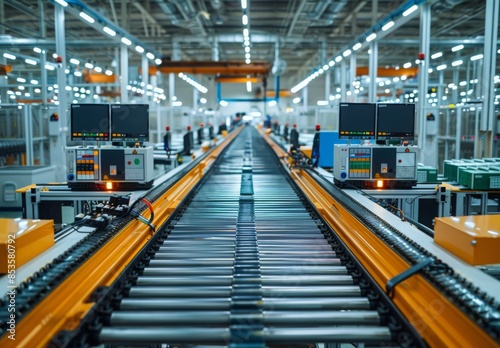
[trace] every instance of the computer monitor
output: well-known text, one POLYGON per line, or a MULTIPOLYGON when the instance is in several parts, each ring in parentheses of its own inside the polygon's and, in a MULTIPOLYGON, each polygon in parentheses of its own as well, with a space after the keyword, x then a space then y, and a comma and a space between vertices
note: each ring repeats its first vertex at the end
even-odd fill
POLYGON ((111 107, 111 141, 138 141, 140 142, 149 140, 149 104, 113 104, 111 107))
POLYGON ((371 103, 347 103, 340 103, 339 112, 339 139, 375 139, 376 108, 376 105, 371 103))
POLYGON ((71 140, 98 141, 110 141, 110 115, 109 104, 71 104, 70 108, 71 128, 71 140))
POLYGON ((415 104, 383 103, 379 103, 377 106, 377 131, 376 140, 414 140, 415 116, 415 104))

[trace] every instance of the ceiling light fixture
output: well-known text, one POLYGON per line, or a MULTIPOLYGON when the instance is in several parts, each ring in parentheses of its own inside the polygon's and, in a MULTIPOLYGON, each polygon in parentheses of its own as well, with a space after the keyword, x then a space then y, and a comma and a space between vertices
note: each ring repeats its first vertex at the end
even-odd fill
POLYGON ((483 54, 478 54, 473 56, 469 59, 472 61, 478 60, 483 58, 483 54))
POLYGON ((443 53, 442 52, 438 52, 436 53, 435 53, 431 55, 431 59, 435 59, 439 58, 443 56, 443 53))
POLYGON ((104 26, 103 29, 103 31, 109 35, 114 37, 116 35, 116 31, 115 31, 112 29, 106 26, 104 26))
POLYGON ((436 67, 436 70, 440 71, 446 69, 447 67, 447 65, 445 64, 441 64, 443 65, 440 65, 436 67))
POLYGON ((362 44, 358 42, 359 43, 357 43, 352 47, 353 51, 357 51, 358 49, 362 47, 362 44))
POLYGON ((418 9, 418 5, 414 5, 412 6, 406 10, 404 11, 402 15, 405 17, 406 17, 417 10, 418 9))
POLYGON ((56 0, 54 1, 64 7, 67 7, 68 5, 68 3, 66 1, 62 0, 56 0))
POLYGON ((463 49, 464 47, 465 46, 461 44, 456 46, 455 46, 451 48, 452 53, 453 52, 456 52, 463 49))
POLYGON ((367 42, 369 42, 373 40, 377 37, 377 34, 375 33, 373 33, 369 35, 366 39, 367 42))
POLYGON ((8 53, 4 53, 3 55, 5 58, 15 60, 16 58, 16 56, 12 54, 8 53))
POLYGON ((82 11, 82 12, 79 13, 79 16, 88 22, 92 24, 95 22, 95 19, 86 13, 82 11))
POLYGON ((248 23, 248 17, 245 13, 242 17, 242 23, 243 25, 247 25, 248 23))
POLYGON ((37 65, 37 61, 34 60, 29 58, 26 58, 25 61, 27 64, 33 65, 37 65))
POLYGON ((132 43, 128 38, 124 37, 122 37, 121 40, 121 42, 127 45, 131 45, 132 43))
POLYGON ((241 0, 241 5, 242 9, 247 9, 247 0, 241 0))
POLYGON ((395 23, 393 22, 395 21, 391 21, 387 23, 382 27, 382 31, 386 31, 392 27, 393 27, 395 23))
POLYGON ((458 66, 462 64, 463 64, 463 60, 456 60, 458 61, 454 61, 450 64, 453 66, 458 66))

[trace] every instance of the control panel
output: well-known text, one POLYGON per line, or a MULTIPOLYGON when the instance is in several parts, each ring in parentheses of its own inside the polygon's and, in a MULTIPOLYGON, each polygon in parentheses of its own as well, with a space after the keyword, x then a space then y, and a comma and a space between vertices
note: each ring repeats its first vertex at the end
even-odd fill
POLYGON ((153 147, 135 147, 131 148, 115 147, 71 147, 66 149, 67 166, 68 170, 67 175, 67 179, 69 186, 73 189, 102 189, 106 190, 133 189, 146 189, 152 186, 154 176, 153 153, 153 147))
POLYGON ((341 186, 348 184, 360 188, 408 188, 417 184, 417 170, 416 155, 417 148, 412 146, 391 146, 369 145, 341 145, 334 145, 334 180, 337 185, 341 186))

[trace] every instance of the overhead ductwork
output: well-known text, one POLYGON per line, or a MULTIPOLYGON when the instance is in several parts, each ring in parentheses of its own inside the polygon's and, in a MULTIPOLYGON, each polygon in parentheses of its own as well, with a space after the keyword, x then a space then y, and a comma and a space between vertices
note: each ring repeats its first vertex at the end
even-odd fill
POLYGON ((190 0, 180 0, 175 2, 171 1, 157 0, 157 2, 160 7, 168 17, 172 24, 176 26, 189 29, 193 34, 197 35, 201 35, 205 36, 206 32, 200 19, 198 15, 199 13, 194 6, 190 0))
POLYGON ((310 24, 311 27, 318 26, 330 26, 334 23, 334 19, 339 13, 344 8, 348 1, 346 0, 340 1, 327 1, 316 8, 314 12, 311 15, 312 22, 310 24))

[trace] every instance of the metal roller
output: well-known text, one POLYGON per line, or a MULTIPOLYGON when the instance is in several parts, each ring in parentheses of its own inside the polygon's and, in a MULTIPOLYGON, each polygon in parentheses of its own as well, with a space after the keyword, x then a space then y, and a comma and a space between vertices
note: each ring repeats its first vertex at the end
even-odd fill
POLYGON ((298 310, 302 309, 307 310, 366 310, 371 308, 368 299, 361 297, 349 298, 345 297, 333 298, 327 298, 307 298, 303 299, 297 298, 290 299, 286 298, 265 298, 261 300, 243 300, 233 301, 224 298, 172 299, 154 298, 156 299, 136 298, 132 299, 126 298, 122 300, 120 308, 122 310, 202 310, 228 310, 232 304, 255 306, 260 307, 265 310, 298 310))
MULTIPOLYGON (((363 326, 355 327, 332 327, 302 328, 268 328, 261 331, 244 329, 240 330, 252 341, 263 341, 267 343, 301 343, 330 342, 343 343, 360 342, 373 344, 391 341, 391 334, 388 328, 384 327, 363 326)), ((129 344, 142 343, 167 343, 176 344, 183 343, 228 345, 231 337, 231 332, 229 328, 141 328, 116 327, 118 328, 105 328, 101 331, 100 338, 102 342, 110 344, 125 343, 129 344)))
POLYGON ((260 321, 267 325, 275 326, 292 325, 310 326, 325 325, 378 325, 380 322, 379 314, 375 311, 316 311, 263 311, 262 314, 240 314, 232 315, 230 311, 203 311, 161 312, 157 311, 139 312, 135 311, 129 312, 124 311, 116 312, 111 315, 110 321, 111 325, 122 326, 134 326, 141 325, 156 326, 165 325, 172 326, 189 325, 196 326, 200 325, 207 326, 211 326, 230 325, 231 321, 233 323, 255 322, 260 321))
MULTIPOLYGON (((313 286, 291 287, 286 287, 274 286, 276 287, 263 286, 259 288, 249 289, 244 290, 246 294, 261 295, 267 298, 287 298, 328 297, 354 297, 362 295, 359 286, 350 285, 352 286, 313 286)), ((149 298, 153 297, 170 298, 195 297, 201 298, 222 297, 231 297, 232 286, 200 286, 196 287, 184 286, 135 286, 130 289, 128 296, 131 298, 149 298)))
POLYGON ((123 292, 123 299, 116 303, 109 319, 109 327, 102 328, 99 337, 102 344, 146 345, 151 344, 191 344, 232 346, 257 343, 258 345, 335 343, 392 344, 391 331, 383 324, 374 304, 368 299, 340 258, 327 241, 301 200, 278 167, 273 165, 270 152, 250 141, 237 140, 224 155, 221 163, 199 188, 180 218, 169 223, 169 234, 146 265, 137 271, 139 275, 133 286, 123 292), (209 189, 223 186, 224 190, 209 189))
MULTIPOLYGON (((205 276, 220 275, 232 275, 233 273, 238 274, 234 266, 226 266, 214 267, 202 266, 198 268, 186 267, 148 267, 143 271, 143 275, 148 276, 188 276, 199 275, 201 274, 205 276)), ((305 276, 312 275, 344 275, 348 273, 346 268, 342 266, 337 266, 323 267, 319 266, 275 267, 264 267, 266 266, 260 268, 259 273, 265 276, 284 276, 301 275, 305 276)))

